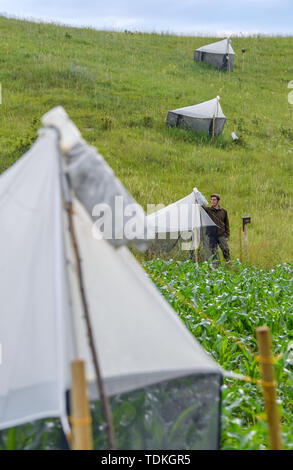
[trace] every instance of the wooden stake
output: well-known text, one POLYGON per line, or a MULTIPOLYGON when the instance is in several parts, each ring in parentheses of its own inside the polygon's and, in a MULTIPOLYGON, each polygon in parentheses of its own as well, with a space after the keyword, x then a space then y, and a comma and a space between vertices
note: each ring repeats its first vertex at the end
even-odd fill
POLYGON ((215 114, 213 117, 213 124, 212 135, 212 139, 214 142, 215 132, 215 114))
POLYGON ((263 381, 263 394, 264 396, 269 429, 270 447, 271 450, 282 450, 283 448, 279 415, 276 400, 277 396, 276 389, 276 385, 274 379, 274 375, 273 360, 271 348, 270 331, 267 326, 257 328, 256 332, 259 350, 259 363, 260 363, 263 381))
POLYGON ((87 394, 87 390, 84 361, 80 360, 76 360, 72 362, 72 379, 71 402, 71 406, 72 442, 72 450, 93 450, 92 436, 91 419, 87 394))
POLYGON ((199 247, 197 234, 197 230, 196 226, 193 230, 193 244, 195 260, 195 263, 198 263, 198 251, 199 247))
POLYGON ((239 229, 239 258, 242 265, 242 259, 243 261, 242 254, 242 230, 240 226, 239 229))
POLYGON ((244 59, 246 50, 243 48, 242 51, 242 72, 244 72, 244 59))
POLYGON ((244 241, 245 255, 245 259, 247 262, 248 258, 248 243, 247 228, 247 224, 245 224, 243 229, 244 231, 244 241))
POLYGON ((227 49, 228 65, 228 72, 230 75, 230 68, 231 70, 230 63, 230 55, 229 51, 230 45, 230 38, 227 38, 227 49))

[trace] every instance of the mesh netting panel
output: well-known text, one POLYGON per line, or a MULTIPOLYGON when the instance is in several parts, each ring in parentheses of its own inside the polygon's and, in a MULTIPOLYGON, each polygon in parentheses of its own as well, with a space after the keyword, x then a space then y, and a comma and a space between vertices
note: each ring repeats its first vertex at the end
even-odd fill
MULTIPOLYGON (((214 374, 210 374, 172 380, 127 393, 111 397, 110 401, 115 429, 116 448, 121 450, 138 449, 152 450, 159 449, 178 449, 182 450, 201 449, 217 449, 219 445, 220 429, 220 396, 221 376, 214 374)), ((0 431, 0 450, 7 449, 67 449, 67 444, 58 418, 37 421, 6 430, 0 431)), ((101 408, 100 402, 91 403, 94 445, 94 449, 108 449, 105 425, 101 408)))
POLYGON ((190 259, 194 262, 199 262, 212 261, 213 255, 210 245, 208 234, 207 232, 212 229, 209 227, 201 227, 197 231, 197 235, 199 243, 195 240, 195 246, 192 242, 192 232, 187 232, 179 233, 176 239, 170 237, 170 234, 165 234, 166 238, 164 239, 159 239, 158 234, 152 242, 146 252, 146 259, 153 259, 158 258, 167 260, 171 259, 184 260, 190 259))
POLYGON ((8 429, 2 430, 0 432, 0 450, 59 450, 67 449, 68 447, 59 419, 47 419, 45 420, 39 420, 34 422, 8 429))
POLYGON ((157 258, 166 259, 174 258, 179 259, 188 259, 190 256, 190 251, 192 248, 192 231, 189 232, 179 233, 174 236, 174 233, 168 233, 164 234, 164 239, 159 238, 159 234, 156 234, 156 238, 150 244, 146 253, 146 257, 149 259, 157 258))
MULTIPOLYGON (((199 449, 217 449, 219 444, 220 402, 220 376, 213 374, 172 380, 129 393, 117 396, 111 397, 111 405, 115 429, 116 449, 149 449, 178 449, 182 450, 199 449)), ((94 432, 95 449, 108 449, 107 441, 101 412, 100 403, 92 405, 94 432)))
POLYGON ((208 261, 212 259, 212 252, 210 246, 209 238, 208 233, 211 229, 212 230, 216 229, 216 227, 201 227, 200 232, 200 243, 198 247, 197 258, 199 262, 203 262, 208 261))

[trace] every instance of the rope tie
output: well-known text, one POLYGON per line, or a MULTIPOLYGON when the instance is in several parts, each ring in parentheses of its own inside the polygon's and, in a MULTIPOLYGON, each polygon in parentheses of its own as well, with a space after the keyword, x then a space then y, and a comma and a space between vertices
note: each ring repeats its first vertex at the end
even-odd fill
POLYGON ((273 364, 277 362, 278 358, 273 358, 268 356, 264 356, 256 355, 255 358, 259 363, 264 364, 273 364))
POLYGON ((79 427, 85 426, 91 424, 92 420, 91 417, 81 418, 80 419, 76 419, 70 416, 69 418, 69 422, 74 426, 79 427))

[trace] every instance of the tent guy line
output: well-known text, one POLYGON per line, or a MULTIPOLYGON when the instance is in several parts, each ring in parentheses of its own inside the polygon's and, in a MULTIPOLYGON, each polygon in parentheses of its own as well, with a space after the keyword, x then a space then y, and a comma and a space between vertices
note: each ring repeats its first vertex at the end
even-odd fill
POLYGON ((75 259, 75 263, 77 268, 77 274, 80 293, 82 303, 83 313, 85 319, 87 330, 87 334, 92 360, 94 366, 98 388, 107 429, 108 443, 109 449, 114 450, 115 448, 115 441, 113 419, 108 398, 105 392, 104 382, 101 374, 100 361, 99 361, 89 313, 89 308, 85 290, 83 275, 81 265, 80 253, 74 225, 72 199, 70 195, 72 191, 70 187, 70 179, 65 177, 65 174, 61 182, 68 183, 68 187, 64 191, 64 195, 68 194, 68 198, 64 200, 65 207, 68 217, 68 222, 75 259))

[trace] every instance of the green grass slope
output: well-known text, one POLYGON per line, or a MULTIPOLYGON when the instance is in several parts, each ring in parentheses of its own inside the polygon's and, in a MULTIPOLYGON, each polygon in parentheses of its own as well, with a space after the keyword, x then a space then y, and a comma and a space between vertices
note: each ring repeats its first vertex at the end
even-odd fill
POLYGON ((79 29, 0 18, 1 45, 0 58, 0 79, 2 83, 0 172, 10 166, 34 141, 42 114, 57 104, 63 105, 88 142, 96 146, 128 189, 145 208, 148 203, 169 203, 187 194, 196 186, 207 196, 213 192, 221 193, 223 206, 228 210, 231 222, 231 247, 234 258, 239 256, 238 231, 242 215, 251 215, 253 223, 249 227, 249 260, 265 268, 277 263, 293 260, 292 208, 293 204, 293 129, 292 125, 293 105, 288 104, 288 82, 293 79, 292 49, 293 37, 267 37, 233 38, 233 47, 236 53, 235 71, 229 75, 218 71, 204 64, 193 63, 193 49, 217 39, 211 38, 133 33, 100 32, 88 29, 79 29), (166 110, 198 103, 215 97, 220 94, 222 108, 228 119, 222 136, 213 143, 184 130, 165 128, 166 110), (231 138, 233 122, 237 134, 243 137, 242 143, 234 144, 231 138), (246 48, 245 71, 241 72, 241 50, 246 48))

